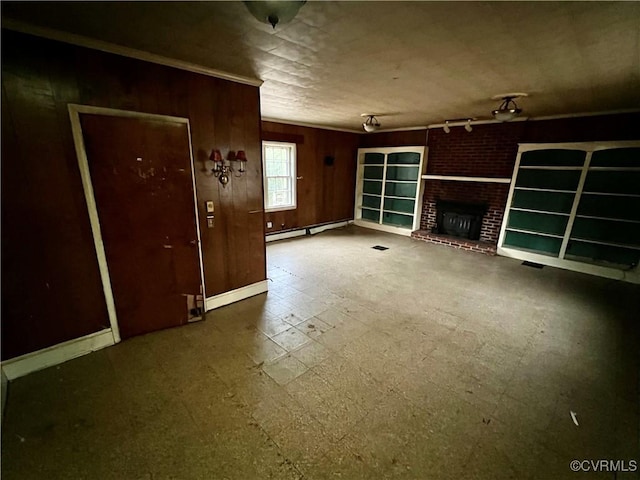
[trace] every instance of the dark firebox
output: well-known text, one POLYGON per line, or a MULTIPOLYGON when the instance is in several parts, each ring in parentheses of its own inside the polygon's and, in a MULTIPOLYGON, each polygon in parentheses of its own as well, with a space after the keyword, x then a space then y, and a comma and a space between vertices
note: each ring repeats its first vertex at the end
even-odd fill
POLYGON ((483 216, 486 212, 488 206, 480 204, 473 204, 450 201, 438 200, 436 203, 436 226, 434 229, 434 233, 449 235, 474 240, 479 240, 483 216))

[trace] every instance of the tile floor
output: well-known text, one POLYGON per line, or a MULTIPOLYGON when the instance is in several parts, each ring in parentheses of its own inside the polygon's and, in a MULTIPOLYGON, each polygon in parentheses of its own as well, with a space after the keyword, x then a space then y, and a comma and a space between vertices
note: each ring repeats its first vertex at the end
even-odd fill
POLYGON ((571 473, 570 459, 640 460, 638 370, 640 291, 637 286, 545 267, 541 270, 522 266, 518 261, 468 252, 350 226, 307 238, 278 242, 268 246, 270 292, 209 313, 204 322, 143 336, 15 381, 10 388, 2 435, 2 471, 4 479, 443 479, 639 479, 638 473, 571 473), (370 248, 378 244, 390 247, 384 252, 370 248), (576 412, 579 426, 574 425, 569 411, 576 412))

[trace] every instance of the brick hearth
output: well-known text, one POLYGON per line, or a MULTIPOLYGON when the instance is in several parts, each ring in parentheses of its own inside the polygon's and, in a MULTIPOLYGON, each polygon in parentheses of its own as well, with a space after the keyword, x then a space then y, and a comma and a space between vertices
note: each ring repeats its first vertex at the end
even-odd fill
POLYGON ((437 244, 445 245, 456 248, 492 255, 496 255, 496 244, 489 242, 471 240, 445 235, 431 233, 430 231, 422 230, 419 230, 412 232, 411 237, 424 241, 437 244))
POLYGON ((509 190, 509 184, 486 183, 440 180, 426 180, 425 187, 420 229, 431 233, 436 225, 436 200, 442 200, 468 203, 483 204, 487 206, 487 211, 483 218, 480 234, 480 242, 497 245, 500 230, 502 222, 509 190))

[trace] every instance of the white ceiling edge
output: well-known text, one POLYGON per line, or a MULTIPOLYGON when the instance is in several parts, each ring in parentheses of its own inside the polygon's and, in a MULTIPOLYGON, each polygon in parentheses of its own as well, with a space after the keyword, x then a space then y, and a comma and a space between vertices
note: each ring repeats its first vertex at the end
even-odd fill
POLYGON ((551 115, 547 116, 533 117, 529 119, 535 121, 545 120, 549 120, 567 118, 572 118, 585 117, 605 115, 612 115, 630 113, 640 113, 640 108, 630 108, 626 109, 621 109, 604 111, 594 112, 589 112, 566 114, 551 115))
MULTIPOLYGON (((628 113, 636 113, 640 112, 640 108, 632 108, 628 109, 623 109, 595 112, 587 112, 562 114, 534 117, 518 117, 507 122, 504 122, 493 119, 481 120, 473 120, 470 122, 472 125, 491 124, 512 123, 526 121, 539 121, 572 118, 577 118, 595 116, 614 115, 628 113)), ((449 122, 448 124, 450 127, 467 125, 467 121, 460 121, 456 122, 449 122)), ((440 123, 436 124, 429 124, 426 128, 431 129, 444 127, 446 123, 440 123)))
POLYGON ((2 28, 52 40, 118 55, 178 69, 244 84, 259 87, 263 84, 263 80, 230 73, 193 63, 167 57, 142 50, 135 49, 112 43, 99 40, 84 36, 44 27, 37 26, 24 22, 2 17, 2 28))
MULTIPOLYGON (((291 121, 269 117, 263 117, 261 120, 275 123, 328 130, 362 134, 365 135, 369 134, 414 131, 432 129, 443 128, 446 123, 439 123, 422 126, 402 127, 386 129, 382 128, 378 129, 374 132, 365 132, 359 129, 352 129, 333 127, 317 124, 291 121)), ((471 120, 471 125, 514 123, 526 121, 539 121, 570 118, 610 115, 629 113, 640 113, 640 108, 632 108, 628 109, 622 109, 605 111, 562 114, 534 117, 518 117, 505 123, 494 119, 476 120, 471 120)), ((462 121, 448 122, 449 127, 455 127, 467 125, 467 120, 462 121)))
MULTIPOLYGON (((429 127, 425 126, 403 127, 394 128, 388 129, 379 129, 372 133, 377 133, 379 132, 386 133, 404 131, 412 131, 425 130, 429 127)), ((360 133, 364 133, 366 132, 362 132, 360 133)))

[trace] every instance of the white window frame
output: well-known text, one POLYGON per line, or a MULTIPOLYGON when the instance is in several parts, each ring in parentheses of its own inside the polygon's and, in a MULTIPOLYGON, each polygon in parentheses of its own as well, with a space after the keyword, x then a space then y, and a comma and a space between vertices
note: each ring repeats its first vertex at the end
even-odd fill
POLYGON ((264 202, 265 212, 273 212, 297 209, 297 146, 295 143, 280 142, 272 141, 262 141, 262 148, 263 173, 264 193, 264 202), (272 147, 287 147, 290 151, 290 164, 291 192, 292 204, 288 205, 268 208, 268 187, 266 163, 266 149, 271 146, 272 147))

